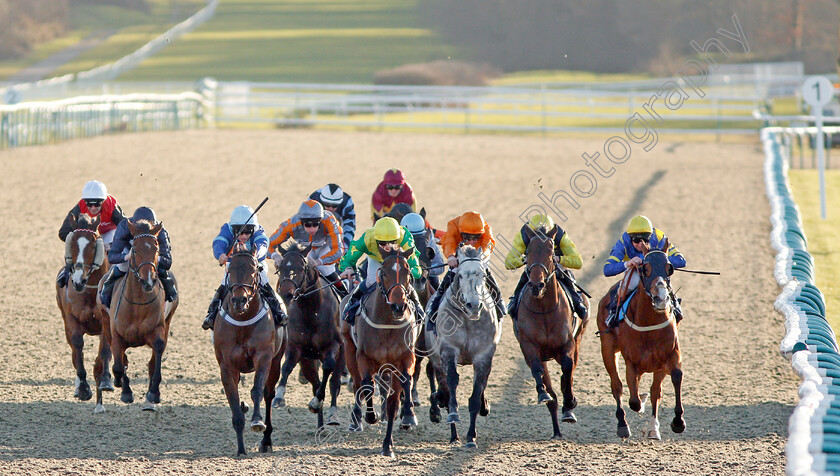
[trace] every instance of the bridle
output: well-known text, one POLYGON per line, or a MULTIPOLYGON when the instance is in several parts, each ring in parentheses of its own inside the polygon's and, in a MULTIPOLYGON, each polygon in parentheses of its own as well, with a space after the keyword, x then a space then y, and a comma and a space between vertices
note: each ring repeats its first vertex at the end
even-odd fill
POLYGON ((406 259, 399 255, 390 255, 384 259, 380 268, 378 271, 378 287, 384 298, 386 303, 390 306, 394 306, 394 303, 392 303, 390 297, 395 289, 398 288, 402 289, 405 296, 409 296, 409 290, 406 286, 399 282, 400 271, 404 269, 407 271, 408 279, 408 285, 411 286, 413 279, 406 259), (385 281, 385 271, 386 263, 392 259, 397 260, 396 277, 396 282, 392 285, 386 288, 385 281))
POLYGON ((252 273, 253 279, 252 283, 230 283, 230 264, 226 272, 227 276, 226 278, 228 291, 227 295, 231 297, 237 288, 245 288, 247 299, 245 304, 246 308, 256 295, 256 291, 258 278, 258 262, 255 256, 251 253, 247 251, 240 251, 231 255, 228 261, 229 263, 233 261, 233 259, 239 256, 246 256, 253 265, 254 272, 252 273))
MULTIPOLYGON (((286 262, 286 256, 298 256, 301 258, 303 267, 302 274, 303 276, 300 282, 295 281, 294 277, 281 277, 281 279, 277 286, 280 287, 287 281, 292 283, 294 290, 292 296, 292 300, 295 301, 309 294, 304 292, 317 282, 317 274, 314 281, 309 278, 309 265, 307 259, 301 252, 295 251, 287 251, 284 256, 283 262, 286 262)), ((280 274, 281 270, 278 269, 277 274, 280 274)))
MULTIPOLYGON (((540 262, 536 262, 532 263, 526 267, 526 275, 530 276, 532 270, 536 267, 542 268, 546 276, 545 278, 545 282, 548 283, 552 277, 556 274, 557 270, 557 263, 555 258, 553 254, 553 246, 552 249, 549 253, 549 262, 551 266, 551 271, 544 263, 540 262)), ((538 239, 542 241, 546 241, 536 237, 532 239, 538 239)))
MULTIPOLYGON (((157 265, 156 260, 158 253, 158 247, 157 236, 148 233, 144 233, 133 236, 133 242, 128 263, 130 272, 134 275, 138 282, 144 281, 139 272, 142 267, 147 265, 152 267, 152 276, 157 280, 157 265), (137 258, 135 252, 138 238, 151 238, 154 249, 155 260, 151 261, 141 262, 138 266, 136 263, 137 258)), ((159 293, 155 293, 150 300, 143 302, 134 302, 129 300, 126 295, 126 301, 135 305, 145 305, 154 302, 157 298, 159 293)))
MULTIPOLYGON (((95 262, 95 257, 91 262, 87 272, 84 271, 84 264, 76 262, 73 265, 73 269, 81 269, 83 274, 82 279, 83 282, 87 282, 88 278, 100 267, 95 262)), ((78 228, 73 230, 74 238, 79 233, 86 233, 91 235, 94 253, 94 257, 96 254, 96 243, 99 238, 99 235, 97 231, 86 228, 78 228)), ((92 287, 96 289, 96 286, 92 287)))

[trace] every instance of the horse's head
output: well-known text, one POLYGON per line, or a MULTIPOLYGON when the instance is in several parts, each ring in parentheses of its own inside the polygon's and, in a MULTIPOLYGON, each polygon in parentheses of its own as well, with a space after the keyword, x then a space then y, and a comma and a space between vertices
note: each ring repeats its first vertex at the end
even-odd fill
POLYGON ((101 219, 98 215, 92 218, 85 214, 81 214, 78 220, 71 216, 70 223, 73 229, 72 234, 66 242, 67 249, 64 256, 70 256, 72 267, 71 280, 76 291, 83 292, 91 274, 100 267, 104 259, 104 245, 97 231, 101 219))
POLYGON ((385 216, 394 218, 399 224, 402 219, 406 214, 413 213, 413 211, 410 205, 403 203, 396 203, 392 208, 385 216))
POLYGON ((469 318, 475 320, 480 317, 480 311, 489 293, 485 283, 486 271, 481 258, 481 249, 467 245, 459 248, 457 253, 458 263, 451 289, 454 302, 469 318))
POLYGON ((277 287, 277 291, 287 303, 316 281, 318 277, 317 270, 314 266, 310 266, 306 257, 312 246, 305 247, 293 239, 291 239, 278 249, 283 257, 276 271, 279 277, 279 281, 277 287))
POLYGON ((146 220, 128 220, 129 230, 133 238, 131 251, 129 259, 129 269, 138 280, 144 292, 149 293, 153 291, 158 281, 157 267, 159 256, 159 246, 157 236, 163 227, 161 223, 153 224, 146 220))
POLYGON ((390 305, 392 311, 395 316, 399 318, 403 316, 407 307, 408 297, 412 283, 410 268, 408 263, 408 259, 414 252, 414 250, 408 250, 404 251, 397 249, 389 248, 383 255, 383 261, 378 273, 378 284, 387 304, 390 305))
POLYGON ((228 277, 227 279, 231 306, 230 313, 237 314, 241 314, 245 312, 248 307, 249 302, 257 295, 257 288, 259 276, 258 263, 256 256, 256 248, 248 249, 244 243, 237 241, 232 249, 227 269, 228 277))
POLYGON ((645 257, 642 265, 640 269, 642 283, 646 292, 651 299, 654 309, 659 312, 664 312, 670 303, 669 288, 669 280, 674 271, 674 267, 668 260, 667 255, 664 251, 656 250, 651 250, 645 257))
POLYGON ((530 241, 526 250, 526 273, 528 277, 528 286, 531 291, 536 297, 541 298, 545 291, 547 285, 553 277, 557 270, 554 258, 554 240, 558 229, 556 226, 547 232, 542 226, 535 231, 525 226, 525 231, 528 236, 530 241))

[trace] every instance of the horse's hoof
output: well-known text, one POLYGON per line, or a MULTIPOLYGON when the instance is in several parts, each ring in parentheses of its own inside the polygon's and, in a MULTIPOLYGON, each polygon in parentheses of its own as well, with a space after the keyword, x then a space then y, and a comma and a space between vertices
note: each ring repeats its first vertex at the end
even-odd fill
POLYGON ((79 400, 84 401, 89 401, 92 397, 92 392, 90 388, 86 383, 84 385, 77 389, 76 396, 79 400))
POLYGON ((431 407, 429 413, 429 417, 431 422, 434 423, 440 423, 441 421, 441 414, 440 409, 436 407, 431 407))
POLYGON ((349 426, 347 431, 350 432, 359 432, 363 431, 363 427, 361 423, 362 422, 358 422, 354 421, 349 426))
POLYGON ((313 399, 309 402, 308 407, 309 411, 312 413, 318 413, 322 408, 323 404, 323 400, 319 400, 317 397, 313 397, 313 399))
POLYGON ((251 430, 258 433, 263 432, 266 430, 266 426, 264 422, 260 420, 251 423, 251 430))
POLYGON ((122 380, 121 378, 117 378, 114 383, 115 386, 118 387, 122 387, 122 380))
POLYGON ((341 385, 346 385, 351 383, 352 381, 350 376, 348 375, 342 374, 340 377, 340 381, 341 385))
POLYGON ((461 444, 461 442, 459 438, 455 438, 455 439, 450 440, 450 445, 453 446, 460 446, 461 444))
POLYGON ((541 404, 551 402, 554 400, 549 394, 545 392, 541 392, 538 396, 538 404, 541 404))
POLYGON ((101 404, 96 404, 94 410, 94 414, 100 414, 105 412, 105 407, 101 404))
POLYGON ((659 431, 657 430, 650 430, 647 435, 648 439, 655 440, 661 440, 661 435, 659 431))
POLYGON ((108 380, 104 379, 100 382, 98 387, 100 391, 112 392, 115 390, 114 386, 110 378, 108 380))
POLYGON ((370 413, 366 413, 365 418, 365 422, 369 424, 369 425, 373 425, 377 423, 379 420, 376 414, 372 412, 370 413))
POLYGON ((325 424, 331 426, 336 426, 340 425, 340 423, 336 415, 329 415, 326 420, 325 424))
POLYGON ((476 449, 477 447, 477 446, 476 442, 472 441, 468 441, 464 446, 465 448, 470 449, 476 449))
POLYGON ((128 392, 130 393, 123 392, 121 395, 120 399, 123 403, 130 404, 134 402, 134 400, 133 393, 128 392))
POLYGON ((415 415, 407 415, 403 417, 401 424, 401 428, 405 430, 406 430, 413 426, 417 426, 419 424, 415 415))
POLYGON ((456 412, 450 412, 447 419, 447 423, 456 423, 460 422, 459 414, 456 412))
POLYGON ((147 392, 146 399, 147 402, 159 404, 160 402, 160 394, 156 394, 148 393, 147 392))
POLYGON ((300 371, 298 377, 298 382, 302 384, 306 384, 310 382, 309 381, 304 375, 302 371, 300 371))
POLYGON ((485 417, 489 415, 490 411, 490 405, 488 404, 484 404, 486 405, 482 405, 478 412, 480 416, 481 416, 485 417))
POLYGON ((267 444, 263 442, 260 442, 259 448, 259 452, 262 453, 267 453, 272 452, 272 446, 271 444, 267 444))
POLYGON ((686 428, 686 424, 684 420, 675 418, 671 423, 671 428, 674 433, 682 433, 686 428))
POLYGON ((551 440, 562 440, 563 438, 561 433, 556 433, 558 434, 554 434, 551 438, 551 440))
POLYGON ((565 422, 570 423, 574 423, 578 422, 576 417, 571 410, 568 410, 563 412, 562 421, 565 422))
POLYGON ((393 450, 389 449, 387 450, 383 449, 380 454, 383 456, 385 456, 391 458, 395 458, 395 454, 394 454, 393 450))
POLYGON ((278 396, 273 399, 272 404, 272 408, 278 409, 286 406, 286 403, 284 398, 278 396))
POLYGON ((145 411, 155 412, 156 410, 156 404, 147 400, 148 401, 145 401, 142 407, 142 410, 145 411))
POLYGON ((237 453, 236 457, 245 456, 247 455, 246 451, 244 450, 238 450, 237 453))
POLYGON ((624 439, 628 438, 632 435, 630 431, 629 426, 619 426, 617 430, 617 436, 624 439))
POLYGON ((247 413, 249 411, 249 407, 245 402, 241 401, 240 404, 240 408, 243 413, 247 413))
POLYGON ((412 401, 412 405, 415 407, 419 407, 421 404, 418 397, 418 399, 413 399, 412 401))

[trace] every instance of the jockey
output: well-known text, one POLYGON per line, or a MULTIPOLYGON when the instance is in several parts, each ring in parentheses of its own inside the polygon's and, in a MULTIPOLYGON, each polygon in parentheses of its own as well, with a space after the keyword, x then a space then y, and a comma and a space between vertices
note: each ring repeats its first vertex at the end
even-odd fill
MULTIPOLYGON (((322 276, 336 288, 342 297, 347 293, 336 271, 335 265, 344 253, 344 246, 342 240, 342 227, 332 213, 324 211, 324 207, 317 201, 310 199, 301 204, 297 214, 282 223, 270 237, 269 249, 276 250, 283 242, 292 237, 301 244, 308 244, 312 247, 307 257, 308 261, 312 261, 322 276)), ((275 250, 272 255, 278 269, 282 259, 282 255, 275 250)))
POLYGON ((326 185, 322 188, 312 193, 309 198, 317 201, 321 203, 325 210, 329 212, 338 219, 343 231, 343 235, 342 239, 344 246, 344 250, 349 249, 350 243, 354 238, 356 227, 356 217, 354 207, 354 203, 350 195, 345 192, 336 184, 332 183, 326 185))
MULTIPOLYGON (((627 269, 640 266, 646 253, 653 249, 660 249, 666 239, 666 235, 660 230, 653 227, 651 222, 647 217, 639 215, 631 219, 626 232, 619 239, 613 247, 602 272, 607 277, 614 276, 622 273, 627 269)), ((609 314, 606 321, 608 329, 617 327, 618 322, 616 318, 618 314, 617 289, 613 289, 610 294, 610 301, 607 307, 609 314)), ((686 260, 674 245, 670 244, 667 251, 668 261, 676 268, 683 268, 686 264, 686 260)), ((681 299, 677 299, 669 283, 669 290, 677 323, 683 318, 680 303, 681 299)), ((638 272, 630 278, 628 289, 634 289, 638 284, 638 272)))
MULTIPOLYGON (((116 230, 108 256, 109 262, 112 266, 105 277, 100 296, 100 300, 106 307, 110 307, 113 287, 117 280, 126 274, 129 267, 128 258, 133 242, 133 237, 128 226, 129 222, 136 225, 140 220, 145 221, 155 226, 159 223, 154 212, 151 208, 143 206, 136 209, 132 217, 121 222, 116 230)), ((159 278, 163 286, 166 301, 173 301, 178 296, 174 281, 169 272, 172 263, 171 248, 168 233, 161 223, 161 229, 157 235, 159 250, 158 262, 155 264, 159 278)))
MULTIPOLYGON (((482 250, 482 262, 486 265, 495 246, 495 242, 490 225, 486 223, 480 213, 474 211, 470 211, 449 221, 447 229, 441 241, 444 254, 447 258, 447 262, 450 268, 444 277, 439 287, 429 303, 430 327, 434 329, 434 319, 444 294, 451 284, 454 274, 453 269, 459 265, 456 255, 457 249, 462 245, 469 245, 482 250)), ((500 318, 506 313, 506 308, 502 301, 499 287, 490 271, 489 267, 485 266, 486 270, 486 282, 490 290, 500 318)))
MULTIPOLYGON (((86 183, 83 188, 81 199, 70 211, 62 224, 58 233, 59 238, 66 243, 67 238, 72 230, 71 219, 78 220, 80 214, 86 214, 92 217, 100 216, 100 223, 98 229, 104 244, 104 251, 107 253, 113 240, 115 231, 120 222, 125 218, 122 211, 115 198, 108 194, 106 187, 102 182, 94 180, 86 183)), ((65 256, 65 266, 59 274, 57 280, 59 287, 63 288, 67 283, 72 266, 66 251, 65 256)))
POLYGON ((432 231, 423 217, 416 213, 408 213, 402 219, 400 225, 409 230, 415 242, 415 246, 419 253, 426 253, 428 248, 432 250, 433 256, 430 260, 428 279, 434 289, 436 289, 440 286, 439 276, 443 271, 445 264, 443 256, 437 243, 434 239, 432 231))
MULTIPOLYGON (((382 252, 392 247, 397 247, 402 250, 411 250, 415 252, 407 259, 413 279, 419 279, 422 274, 413 240, 412 235, 407 229, 399 225, 393 218, 386 217, 378 220, 374 226, 365 231, 361 237, 353 241, 349 250, 342 258, 339 265, 342 279, 349 279, 355 273, 353 268, 363 255, 367 255, 367 278, 357 286, 345 308, 344 320, 353 325, 362 298, 368 289, 376 285, 379 270, 383 261, 382 252)), ((421 322, 423 318, 423 310, 414 287, 410 285, 411 291, 408 296, 414 306, 416 319, 421 322)))
POLYGON ((412 189, 405 179, 403 172, 398 169, 390 169, 385 174, 382 182, 380 182, 372 196, 371 210, 372 216, 372 220, 374 223, 387 214, 395 204, 402 203, 408 204, 412 210, 416 212, 416 199, 412 189))
MULTIPOLYGON (((535 213, 530 219, 528 223, 524 224, 513 240, 512 247, 505 258, 505 265, 507 269, 514 270, 524 265, 523 256, 530 241, 526 228, 537 232, 541 227, 547 235, 556 227, 557 231, 554 237, 554 254, 560 266, 555 274, 556 279, 566 290, 571 297, 574 310, 582 320, 587 318, 587 310, 580 291, 575 285, 574 275, 567 268, 580 269, 582 265, 582 259, 574 243, 565 231, 556 224, 550 216, 535 213)), ((516 319, 520 293, 529 278, 526 271, 521 277, 510 300, 508 311, 512 318, 516 319)))
MULTIPOLYGON (((257 249, 256 256, 259 266, 259 289, 260 295, 267 303, 273 316, 275 326, 279 327, 285 325, 287 317, 283 303, 272 288, 263 262, 268 251, 268 240, 262 227, 258 224, 257 217, 249 206, 242 205, 235 208, 232 213, 229 222, 222 225, 219 233, 213 241, 213 253, 220 265, 226 264, 234 243, 238 241, 244 243, 249 250, 255 248, 257 249)), ((207 315, 202 325, 202 329, 212 329, 217 314, 227 291, 227 273, 226 273, 210 304, 207 315)))

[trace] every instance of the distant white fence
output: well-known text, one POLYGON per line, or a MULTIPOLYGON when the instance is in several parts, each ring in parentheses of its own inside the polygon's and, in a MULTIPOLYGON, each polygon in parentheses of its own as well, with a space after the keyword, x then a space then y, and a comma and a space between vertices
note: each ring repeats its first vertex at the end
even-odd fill
POLYGON ((0 105, 0 150, 20 146, 51 144, 71 139, 91 137, 113 133, 187 129, 200 127, 205 124, 204 113, 207 107, 204 97, 196 93, 165 95, 134 94, 130 95, 78 97, 59 101, 22 103, 14 105, 0 105))

